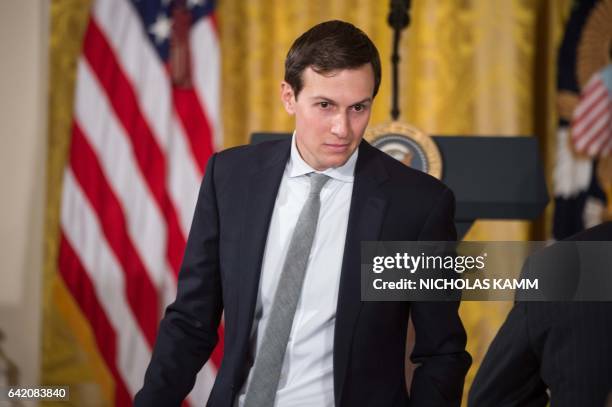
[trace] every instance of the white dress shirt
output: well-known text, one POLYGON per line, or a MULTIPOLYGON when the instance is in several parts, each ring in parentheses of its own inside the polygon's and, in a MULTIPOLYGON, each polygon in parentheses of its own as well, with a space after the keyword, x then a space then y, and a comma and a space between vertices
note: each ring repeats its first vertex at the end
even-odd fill
MULTIPOLYGON (((274 406, 281 407, 334 406, 333 349, 335 320, 340 278, 354 177, 354 171, 358 153, 357 149, 343 166, 322 171, 331 178, 321 190, 321 204, 318 223, 306 271, 300 299, 298 303, 284 360, 274 406)), ((297 150, 294 133, 292 140, 291 153, 280 184, 269 228, 264 254, 259 288, 253 326, 250 339, 250 349, 253 360, 257 348, 264 335, 276 289, 297 219, 309 193, 310 183, 307 173, 317 172, 304 161, 297 150)), ((247 380, 236 399, 235 406, 242 407, 246 390, 251 379, 252 368, 247 380)))

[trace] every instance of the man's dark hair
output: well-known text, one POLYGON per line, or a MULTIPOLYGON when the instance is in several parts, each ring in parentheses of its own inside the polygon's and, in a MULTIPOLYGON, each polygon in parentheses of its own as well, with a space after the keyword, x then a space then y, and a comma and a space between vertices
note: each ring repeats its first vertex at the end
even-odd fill
POLYGON ((293 89, 296 99, 303 87, 302 74, 305 69, 310 67, 319 74, 325 74, 335 70, 344 69, 354 69, 368 63, 372 66, 374 74, 374 88, 373 97, 377 94, 381 79, 381 66, 378 51, 373 43, 365 33, 353 25, 343 21, 333 20, 318 24, 307 31, 295 40, 287 55, 285 62, 285 74, 284 79, 293 89))

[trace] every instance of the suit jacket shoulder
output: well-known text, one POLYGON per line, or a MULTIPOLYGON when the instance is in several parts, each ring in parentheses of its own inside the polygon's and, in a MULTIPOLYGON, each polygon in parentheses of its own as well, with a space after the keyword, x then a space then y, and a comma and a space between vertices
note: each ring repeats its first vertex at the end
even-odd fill
POLYGON ((398 230, 396 235, 382 237, 388 240, 456 240, 456 234, 454 224, 455 201, 453 192, 442 182, 429 174, 410 168, 364 141, 360 149, 358 162, 356 170, 356 178, 360 177, 361 173, 365 173, 378 179, 389 206, 387 212, 389 216, 389 222, 396 223, 396 227, 388 225, 387 230, 398 230))
POLYGON ((409 184, 417 188, 424 188, 429 191, 441 193, 449 188, 443 182, 429 174, 423 172, 407 166, 394 158, 374 147, 364 141, 360 154, 363 152, 380 161, 385 169, 392 177, 391 181, 395 183, 404 185, 409 184))
MULTIPOLYGON (((239 180, 250 174, 265 170, 282 162, 286 162, 289 157, 291 145, 291 139, 279 140, 250 145, 244 145, 230 148, 215 154, 214 182, 217 187, 217 193, 221 198, 226 193, 235 188, 239 180)), ((264 176, 266 172, 260 174, 264 176)))
POLYGON ((256 144, 243 145, 226 149, 216 154, 216 166, 223 172, 232 172, 232 170, 250 168, 254 166, 265 166, 272 163, 270 161, 276 162, 277 160, 288 159, 291 146, 291 139, 281 140, 269 141, 256 144))

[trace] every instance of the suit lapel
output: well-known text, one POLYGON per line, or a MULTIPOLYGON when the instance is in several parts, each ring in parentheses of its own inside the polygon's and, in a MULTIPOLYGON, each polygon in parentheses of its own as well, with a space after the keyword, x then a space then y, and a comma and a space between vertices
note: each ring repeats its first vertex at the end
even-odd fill
POLYGON ((362 141, 356 166, 354 182, 340 282, 336 318, 334 345, 334 389, 336 405, 339 406, 349 360, 353 333, 361 308, 361 291, 360 262, 361 242, 378 240, 387 203, 387 199, 379 187, 387 179, 387 174, 373 147, 362 141))
POLYGON ((290 151, 290 141, 277 144, 271 153, 256 155, 258 161, 252 173, 247 177, 246 184, 247 193, 245 195, 243 224, 240 245, 240 270, 241 280, 237 286, 238 316, 238 337, 241 341, 240 349, 245 350, 253 323, 253 317, 257 296, 264 250, 271 218, 278 190, 290 151))

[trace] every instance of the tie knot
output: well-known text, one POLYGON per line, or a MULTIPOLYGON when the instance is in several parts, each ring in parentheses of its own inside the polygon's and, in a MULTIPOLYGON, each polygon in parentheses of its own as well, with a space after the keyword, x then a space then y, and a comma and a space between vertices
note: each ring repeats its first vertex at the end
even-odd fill
POLYGON ((326 175, 317 173, 311 173, 309 177, 310 177, 310 195, 314 194, 318 195, 321 191, 326 182, 330 179, 330 177, 326 175))

